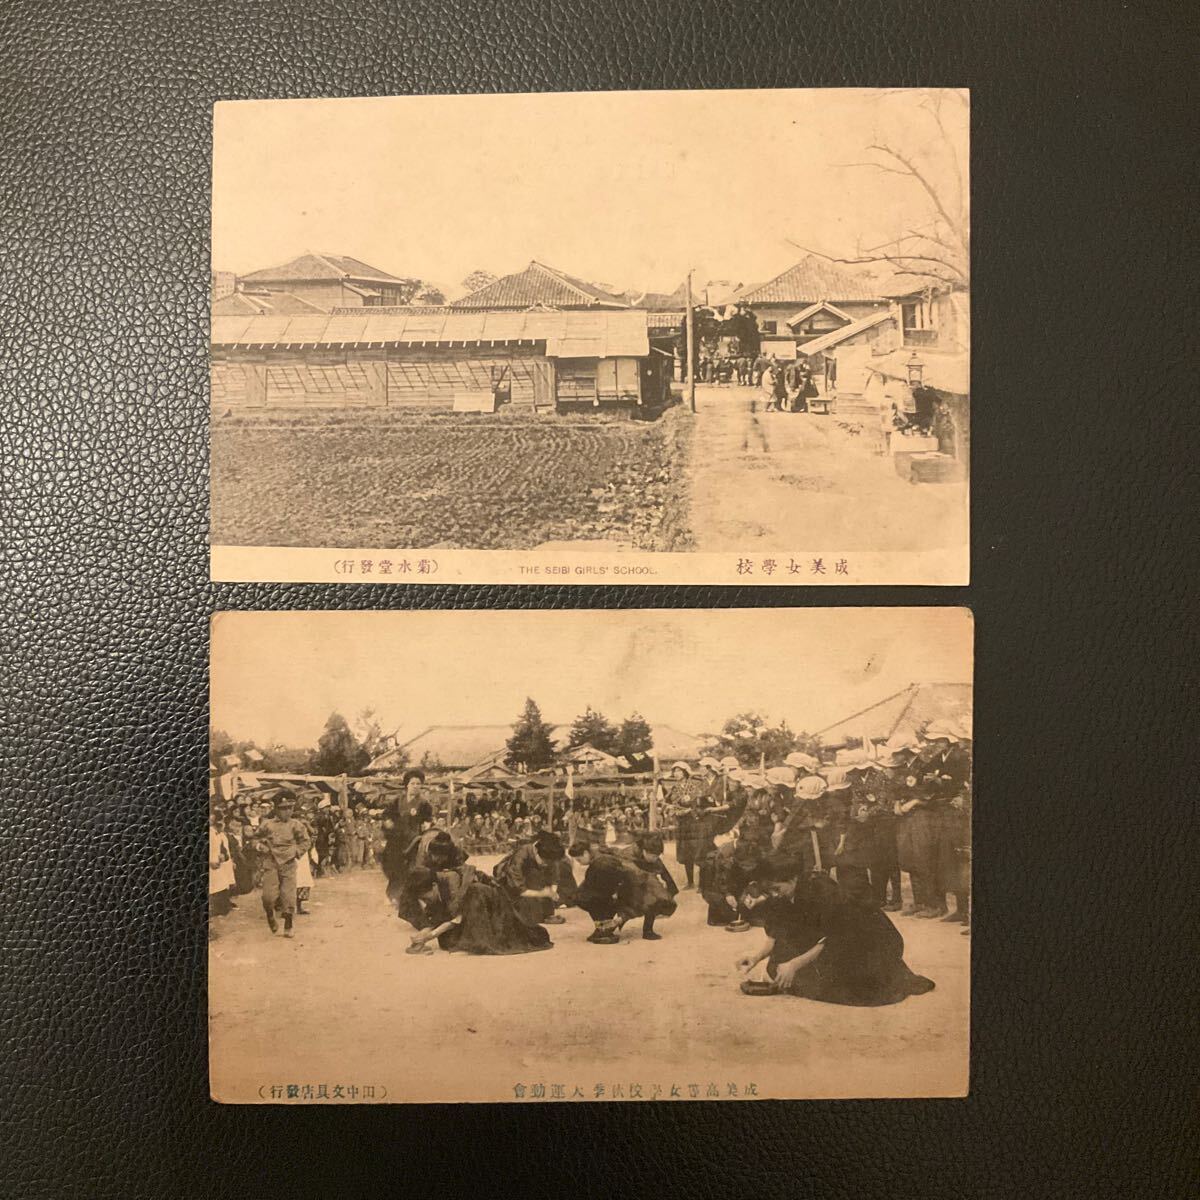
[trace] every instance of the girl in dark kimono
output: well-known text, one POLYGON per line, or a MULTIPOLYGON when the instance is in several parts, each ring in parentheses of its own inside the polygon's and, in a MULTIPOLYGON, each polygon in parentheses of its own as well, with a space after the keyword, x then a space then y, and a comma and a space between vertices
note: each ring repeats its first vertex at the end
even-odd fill
POLYGON ((549 949, 552 945, 549 935, 541 926, 528 924, 519 918, 507 893, 486 874, 469 865, 463 864, 440 872, 419 866, 410 872, 406 885, 411 897, 412 923, 420 930, 411 940, 407 953, 431 953, 426 944, 436 939, 441 950, 479 955, 514 955, 549 949))
MULTIPOLYGON (((611 945, 619 943, 620 931, 628 921, 638 916, 643 917, 643 936, 650 940, 659 940, 653 929, 654 918, 670 916, 676 911, 676 902, 663 877, 670 878, 660 860, 655 864, 653 854, 640 864, 628 857, 581 840, 571 845, 567 853, 587 869, 577 894, 576 904, 593 918, 595 928, 587 940, 594 944, 611 945)), ((652 841, 650 849, 662 843, 652 841)))
POLYGON ((415 864, 413 860, 414 845, 423 833, 432 828, 433 815, 431 804, 422 803, 410 809, 406 797, 399 800, 385 812, 382 823, 385 841, 380 861, 386 884, 386 893, 401 919, 409 919, 412 913, 410 891, 406 886, 407 876, 415 864))
POLYGON ((874 847, 874 831, 869 822, 872 802, 864 792, 856 791, 850 805, 850 818, 840 839, 834 859, 839 897, 845 902, 864 907, 878 907, 871 883, 870 869, 874 847))
POLYGON ((643 926, 642 937, 646 940, 661 940, 661 935, 654 930, 655 918, 660 915, 669 916, 675 911, 675 898, 679 889, 673 877, 661 858, 665 844, 659 834, 651 831, 638 834, 636 841, 636 850, 631 859, 636 867, 662 885, 669 901, 669 906, 659 898, 653 905, 647 906, 643 914, 643 926))
POLYGON ((686 883, 684 891, 694 887, 696 866, 705 860, 713 847, 715 837, 728 832, 739 820, 745 807, 746 796, 745 792, 731 807, 717 804, 718 777, 710 768, 707 778, 684 778, 667 799, 680 809, 677 823, 676 860, 685 870, 686 883))
POLYGON ((765 959, 767 981, 743 980, 742 989, 748 995, 787 994, 824 1002, 862 1007, 889 1005, 933 989, 933 981, 913 973, 903 961, 903 938, 884 913, 841 901, 833 884, 824 879, 803 880, 801 864, 794 859, 778 859, 761 871, 758 883, 766 908, 766 941, 758 952, 739 959, 736 965, 746 975, 765 959))
POLYGON ((247 836, 249 828, 248 819, 240 816, 227 829, 230 845, 233 852, 234 862, 236 892, 240 895, 248 894, 253 890, 256 861, 256 853, 247 836))

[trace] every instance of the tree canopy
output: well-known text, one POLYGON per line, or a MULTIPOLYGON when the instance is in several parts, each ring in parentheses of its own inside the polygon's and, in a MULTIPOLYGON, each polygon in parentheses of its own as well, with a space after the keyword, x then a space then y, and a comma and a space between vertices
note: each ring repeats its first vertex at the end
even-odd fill
POLYGON ((772 726, 761 713, 746 712, 735 715, 726 721, 712 749, 718 757, 733 755, 743 767, 756 768, 763 762, 768 766, 781 764, 788 754, 799 751, 815 756, 819 748, 819 740, 804 732, 792 732, 785 719, 772 726))
POLYGON ((311 773, 323 775, 357 774, 369 763, 371 756, 355 736, 344 716, 334 711, 328 718, 311 761, 311 773))
MULTIPOLYGON (((694 359, 697 366, 702 348, 710 354, 715 353, 722 339, 732 339, 731 353, 741 356, 757 357, 762 344, 756 316, 746 303, 739 302, 732 314, 723 319, 713 308, 699 307, 693 309, 693 321, 695 333, 694 359)), ((677 348, 681 354, 685 353, 686 343, 686 314, 676 336, 677 348)))
POLYGON ((653 747, 652 729, 640 713, 634 712, 624 720, 616 734, 614 754, 630 758, 650 752, 653 747))
POLYGON ((618 754, 617 745, 618 731, 603 714, 595 710, 589 705, 581 715, 576 718, 572 725, 567 744, 567 749, 574 749, 581 746, 590 745, 596 749, 611 754, 618 754))
POLYGON ((469 292, 474 292, 496 281, 498 277, 491 272, 484 269, 475 269, 461 281, 461 285, 469 292))
POLYGON ((536 771, 552 764, 554 757, 554 749, 552 741, 552 727, 544 722, 539 707, 532 698, 527 698, 521 715, 513 726, 513 733, 506 743, 508 765, 513 768, 536 771))

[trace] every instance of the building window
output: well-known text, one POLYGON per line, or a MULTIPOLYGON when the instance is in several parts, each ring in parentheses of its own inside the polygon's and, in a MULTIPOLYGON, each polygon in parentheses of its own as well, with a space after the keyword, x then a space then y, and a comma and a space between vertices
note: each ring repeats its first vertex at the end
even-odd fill
POLYGON ((772 320, 764 320, 760 322, 760 333, 767 335, 775 335, 777 332, 777 322, 772 320))
POLYGON ((938 342, 937 311, 933 300, 923 299, 901 303, 901 307, 903 338, 904 346, 932 346, 938 342))

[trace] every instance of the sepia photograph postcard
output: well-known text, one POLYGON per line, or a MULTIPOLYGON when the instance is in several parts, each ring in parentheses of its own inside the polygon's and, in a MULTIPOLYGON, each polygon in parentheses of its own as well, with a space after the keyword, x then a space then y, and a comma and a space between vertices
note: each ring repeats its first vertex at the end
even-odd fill
POLYGON ((390 98, 220 101, 214 108, 211 309, 211 577, 219 582, 963 585, 969 582, 970 339, 969 92, 959 89, 767 89, 412 96, 390 98))
POLYGON ((974 622, 966 608, 669 610, 663 611, 224 612, 213 617, 209 789, 209 1031, 211 1096, 225 1103, 535 1103, 965 1097, 969 1084, 974 622))

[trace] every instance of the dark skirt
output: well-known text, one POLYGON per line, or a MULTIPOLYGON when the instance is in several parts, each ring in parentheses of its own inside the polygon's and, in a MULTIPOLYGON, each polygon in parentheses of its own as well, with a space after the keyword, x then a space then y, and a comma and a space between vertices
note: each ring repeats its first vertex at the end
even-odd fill
POLYGON ((928 877, 936 870, 939 833, 939 813, 930 808, 919 808, 897 819, 896 835, 899 867, 908 873, 928 877))
POLYGON ((668 917, 674 913, 677 906, 664 881, 655 873, 643 870, 630 862, 621 862, 614 856, 606 855, 591 864, 578 893, 577 904, 596 921, 608 920, 618 915, 628 918, 639 916, 668 917))
POLYGON ((950 807, 939 813, 935 856, 937 887, 941 893, 952 892, 961 893, 969 890, 970 862, 968 852, 970 835, 968 818, 961 810, 950 807))
POLYGON ((514 955, 549 949, 552 945, 549 934, 540 925, 522 920, 505 890, 493 884, 475 882, 468 885, 462 898, 460 923, 439 937, 439 944, 443 950, 479 955, 514 955))
POLYGON ((578 887, 570 859, 565 857, 559 861, 557 868, 556 881, 560 902, 568 906, 575 904, 578 892, 578 887))
MULTIPOLYGON (((824 951, 811 965, 799 971, 788 989, 789 994, 822 1002, 853 1006, 871 1007, 895 1004, 910 996, 926 993, 934 989, 934 982, 912 972, 903 960, 904 938, 883 912, 842 906, 826 928, 824 951)), ((768 974, 774 977, 778 965, 802 953, 806 947, 790 947, 785 943, 777 943, 767 966, 768 974)))
POLYGON ((636 868, 627 876, 627 882, 619 898, 620 910, 627 915, 638 916, 669 917, 676 911, 677 905, 662 879, 655 874, 636 868))
POLYGON ((531 925, 538 925, 554 915, 555 905, 551 899, 540 897, 527 897, 518 895, 510 897, 510 902, 517 916, 524 922, 531 925))
POLYGON ((711 825, 706 820, 688 815, 681 815, 678 822, 676 846, 676 860, 683 865, 695 865, 712 847, 711 825))
POLYGON ((244 846, 234 857, 235 881, 236 890, 239 895, 244 895, 253 891, 255 885, 256 855, 254 850, 244 846))

